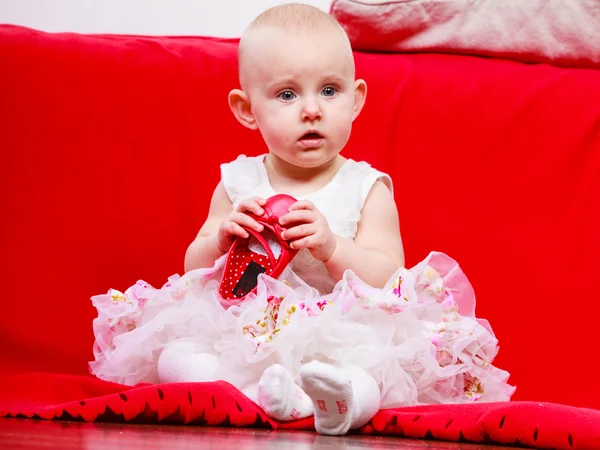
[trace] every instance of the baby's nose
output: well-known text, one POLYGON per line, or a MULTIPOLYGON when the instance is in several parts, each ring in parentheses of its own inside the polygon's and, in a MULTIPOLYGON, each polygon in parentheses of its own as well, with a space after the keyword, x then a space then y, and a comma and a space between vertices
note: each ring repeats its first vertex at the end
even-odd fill
POLYGON ((302 112, 302 120, 314 120, 318 119, 322 117, 322 113, 317 101, 310 101, 305 103, 302 112))

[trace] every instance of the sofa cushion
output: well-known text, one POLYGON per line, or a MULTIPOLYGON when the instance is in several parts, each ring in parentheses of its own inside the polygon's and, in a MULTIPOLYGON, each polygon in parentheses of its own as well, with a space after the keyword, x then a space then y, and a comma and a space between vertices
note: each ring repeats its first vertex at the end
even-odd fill
MULTIPOLYGON (((227 92, 236 85, 236 41, 196 37, 154 37, 48 34, 19 27, 0 26, 0 59, 9 70, 0 70, 0 157, 3 218, 0 242, 5 311, 0 317, 0 365, 6 375, 30 370, 85 374, 92 355, 94 309, 89 298, 112 288, 123 290, 140 279, 160 287, 171 274, 183 271, 183 254, 204 220, 212 191, 219 180, 219 164, 233 159, 240 153, 255 155, 266 151, 259 134, 238 125, 227 107, 227 92)), ((369 83, 367 103, 356 123, 345 156, 366 160, 393 177, 408 265, 416 264, 432 250, 443 251, 458 260, 476 289, 478 316, 489 320, 502 346, 495 365, 510 371, 516 400, 545 401, 600 408, 600 385, 595 383, 596 324, 600 311, 596 286, 600 263, 600 71, 564 68, 458 55, 420 54, 379 54, 355 52, 357 73, 369 83)))
POLYGON ((496 56, 531 62, 548 62, 558 65, 576 67, 600 67, 600 4, 595 0, 582 0, 566 2, 562 0, 534 0, 520 1, 490 0, 333 0, 331 12, 346 30, 355 49, 373 51, 424 52, 445 52, 496 56))

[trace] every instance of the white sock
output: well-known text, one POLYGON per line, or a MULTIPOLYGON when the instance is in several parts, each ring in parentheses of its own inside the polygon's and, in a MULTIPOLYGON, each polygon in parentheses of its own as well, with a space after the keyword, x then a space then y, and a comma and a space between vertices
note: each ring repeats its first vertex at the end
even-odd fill
POLYGON ((181 339, 172 342, 164 348, 159 356, 157 366, 159 380, 164 383, 173 382, 196 382, 215 381, 220 379, 220 365, 218 356, 212 354, 199 351, 198 345, 190 340, 181 339))
POLYGON ((268 416, 277 420, 286 421, 294 420, 307 417, 313 415, 313 405, 311 400, 306 394, 294 381, 291 374, 281 365, 275 364, 267 369, 263 374, 258 385, 258 402, 268 416))
POLYGON ((351 378, 354 397, 354 407, 350 429, 355 429, 366 425, 381 408, 381 392, 377 383, 373 377, 363 369, 356 367, 347 367, 342 369, 351 378))
POLYGON ((360 368, 337 368, 331 365, 316 361, 312 361, 302 367, 301 374, 302 387, 313 402, 315 413, 315 427, 320 434, 335 435, 346 434, 349 430, 363 426, 376 414, 380 407, 381 397, 378 385, 370 375, 360 368))

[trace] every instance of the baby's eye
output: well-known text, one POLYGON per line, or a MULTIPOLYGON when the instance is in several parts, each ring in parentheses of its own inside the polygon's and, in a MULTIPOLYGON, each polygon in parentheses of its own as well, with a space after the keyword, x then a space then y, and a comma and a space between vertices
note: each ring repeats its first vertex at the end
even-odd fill
POLYGON ((326 97, 331 97, 335 95, 336 91, 337 90, 333 87, 325 87, 322 91, 322 95, 323 95, 326 97))
POLYGON ((284 90, 286 91, 283 91, 279 94, 278 95, 279 98, 285 101, 289 101, 294 99, 295 97, 296 99, 296 94, 289 90, 284 90))

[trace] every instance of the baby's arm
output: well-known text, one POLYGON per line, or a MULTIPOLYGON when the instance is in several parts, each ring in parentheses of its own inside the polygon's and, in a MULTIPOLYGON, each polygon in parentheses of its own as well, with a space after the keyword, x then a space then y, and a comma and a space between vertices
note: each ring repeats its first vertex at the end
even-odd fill
POLYGON ((362 280, 375 287, 382 287, 393 273, 400 267, 404 265, 404 254, 400 232, 398 214, 392 193, 383 182, 377 181, 371 190, 362 211, 357 233, 354 241, 336 236, 337 243, 333 254, 325 263, 332 277, 337 281, 341 279, 345 270, 350 269, 358 275, 362 280))
POLYGON ((215 189, 212 197, 208 216, 194 241, 189 245, 185 257, 184 268, 185 272, 195 269, 212 267, 215 261, 228 251, 235 236, 248 237, 248 233, 241 226, 252 228, 259 232, 263 232, 263 227, 243 212, 251 212, 258 216, 264 213, 261 207, 266 202, 262 199, 254 198, 243 201, 235 210, 222 184, 220 182, 215 189))

